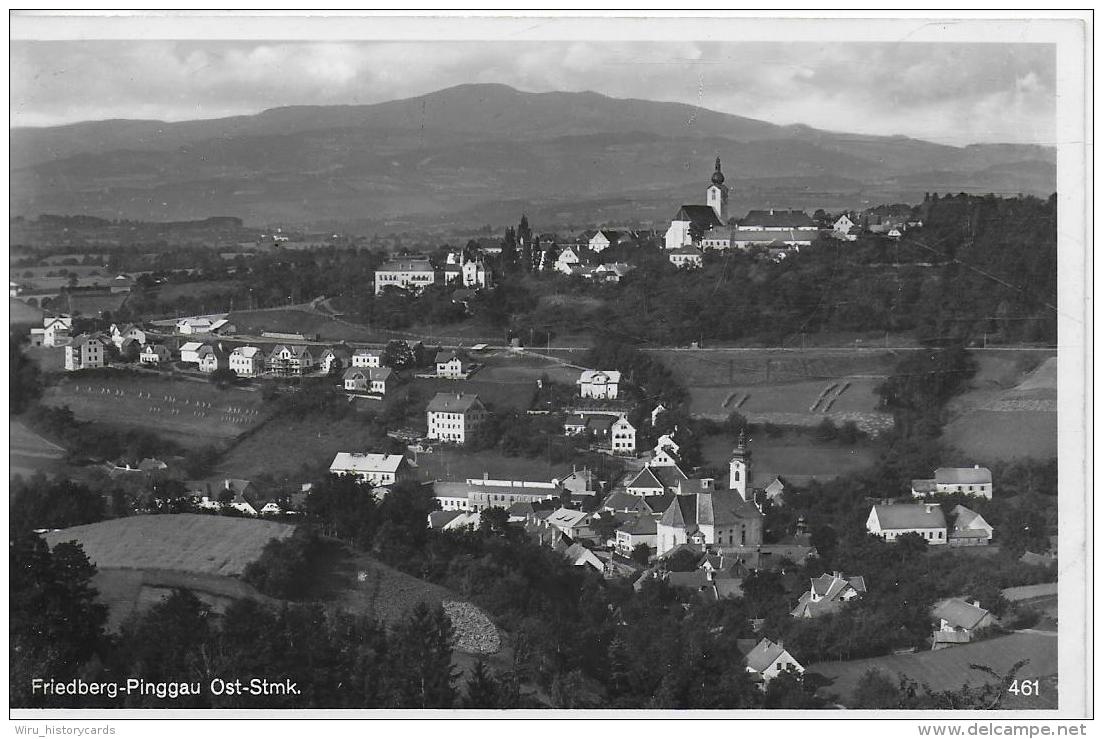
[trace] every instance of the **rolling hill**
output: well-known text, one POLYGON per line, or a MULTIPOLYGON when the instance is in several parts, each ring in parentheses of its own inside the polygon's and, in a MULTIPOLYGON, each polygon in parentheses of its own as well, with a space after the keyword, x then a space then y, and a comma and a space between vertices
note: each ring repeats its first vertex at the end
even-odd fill
POLYGON ((295 106, 268 110, 255 115, 171 123, 135 120, 105 121, 10 131, 12 215, 64 213, 150 220, 184 220, 231 213, 251 223, 395 223, 427 221, 472 224, 516 219, 518 205, 546 208, 548 217, 580 221, 625 218, 664 220, 677 201, 699 196, 715 155, 723 157, 734 208, 771 206, 824 207, 921 198, 925 190, 1049 194, 1055 187, 1055 152, 1044 147, 1001 144, 952 147, 901 137, 862 136, 774 124, 683 104, 612 98, 594 93, 527 93, 494 84, 459 86, 413 98, 363 106, 295 106), (612 212, 600 203, 618 200, 612 212))

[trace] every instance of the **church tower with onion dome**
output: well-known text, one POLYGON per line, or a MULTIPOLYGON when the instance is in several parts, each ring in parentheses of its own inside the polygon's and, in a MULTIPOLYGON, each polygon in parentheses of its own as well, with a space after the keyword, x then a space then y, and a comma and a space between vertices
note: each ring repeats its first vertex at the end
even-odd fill
POLYGON ((713 209, 717 217, 722 224, 727 224, 728 218, 728 197, 729 189, 724 183, 725 177, 721 170, 721 162, 718 156, 715 162, 715 170, 711 178, 711 184, 706 192, 706 204, 713 209))

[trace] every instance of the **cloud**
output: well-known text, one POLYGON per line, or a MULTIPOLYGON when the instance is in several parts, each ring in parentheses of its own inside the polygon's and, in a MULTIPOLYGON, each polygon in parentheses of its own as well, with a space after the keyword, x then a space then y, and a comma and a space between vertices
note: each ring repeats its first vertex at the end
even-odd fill
POLYGON ((1055 123, 1055 54, 1053 46, 1022 44, 615 42, 353 42, 333 43, 150 41, 14 42, 11 46, 11 115, 13 125, 51 125, 89 119, 149 117, 171 120, 241 114, 284 105, 363 104, 421 94, 465 82, 500 82, 530 91, 595 91, 614 96, 683 102, 782 124, 802 123, 820 128, 880 135, 900 134, 952 144, 995 141, 1052 143, 1055 123))

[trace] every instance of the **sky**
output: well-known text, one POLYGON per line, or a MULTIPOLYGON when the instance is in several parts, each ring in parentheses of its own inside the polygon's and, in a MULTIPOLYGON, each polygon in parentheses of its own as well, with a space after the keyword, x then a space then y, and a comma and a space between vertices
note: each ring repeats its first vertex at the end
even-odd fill
POLYGON ((137 118, 173 121, 253 113, 272 107, 305 104, 366 104, 414 96, 468 82, 500 82, 525 91, 593 91, 616 97, 682 102, 779 124, 799 123, 822 129, 880 135, 903 135, 951 145, 1003 142, 1054 145, 1057 79, 1053 44, 972 43, 578 42, 406 42, 115 41, 12 41, 10 56, 10 126, 49 126, 88 120, 137 118))

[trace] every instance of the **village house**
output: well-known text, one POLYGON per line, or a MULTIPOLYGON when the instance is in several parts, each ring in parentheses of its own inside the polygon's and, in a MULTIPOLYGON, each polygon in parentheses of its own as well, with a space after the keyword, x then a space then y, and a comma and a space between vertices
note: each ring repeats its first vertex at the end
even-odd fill
POLYGON ((200 342, 185 342, 179 349, 181 363, 198 364, 199 360, 199 351, 204 345, 200 342))
POLYGON ((440 378, 451 379, 465 379, 472 368, 467 355, 458 350, 439 351, 435 356, 436 376, 440 378))
POLYGON ((316 367, 316 361, 315 356, 311 348, 305 345, 287 345, 281 344, 274 347, 267 357, 266 367, 269 372, 277 376, 300 376, 313 371, 316 367))
POLYGON ((352 354, 351 361, 351 366, 356 367, 378 367, 382 366, 382 352, 372 349, 358 349, 352 354))
POLYGON ((835 235, 849 235, 852 229, 854 229, 857 225, 848 215, 844 213, 833 224, 832 228, 835 235))
POLYGON ((386 287, 394 287, 415 292, 419 292, 426 287, 435 283, 435 271, 427 256, 403 256, 385 262, 375 273, 375 294, 380 295, 386 287))
POLYGON ((366 393, 378 395, 386 395, 393 377, 393 371, 389 368, 372 367, 364 368, 351 367, 343 373, 343 385, 345 390, 349 392, 366 393))
POLYGON ((835 571, 811 579, 811 588, 801 596, 791 615, 798 618, 813 618, 838 611, 846 603, 860 598, 868 591, 863 576, 844 576, 841 572, 835 571))
POLYGON ((556 259, 554 267, 556 271, 569 276, 577 273, 577 269, 581 267, 586 263, 595 261, 595 255, 587 247, 573 246, 566 246, 559 254, 556 259))
POLYGON ((578 468, 572 465, 571 472, 552 478, 551 482, 556 486, 576 500, 580 497, 596 496, 602 483, 598 476, 588 467, 578 468))
POLYGON ((161 344, 156 344, 148 343, 142 350, 139 356, 139 363, 145 365, 155 365, 170 361, 171 355, 167 347, 161 344))
POLYGON ((947 526, 945 517, 940 506, 934 502, 924 504, 894 504, 873 506, 866 522, 867 531, 889 542, 895 541, 898 537, 908 533, 916 533, 923 538, 931 545, 943 545, 947 543, 947 526))
POLYGON ((353 475, 375 487, 390 485, 413 478, 413 471, 404 456, 399 454, 362 453, 350 452, 338 452, 329 468, 330 475, 353 475))
POLYGON ((30 342, 32 346, 46 346, 51 347, 62 346, 69 342, 71 337, 72 321, 71 316, 65 314, 56 316, 47 316, 43 318, 43 328, 32 328, 30 332, 30 342))
POLYGON ((932 633, 932 649, 934 650, 970 642, 974 639, 978 630, 998 625, 997 619, 987 610, 980 607, 979 601, 974 600, 970 602, 959 598, 951 598, 937 602, 930 613, 939 627, 932 633))
POLYGON ((994 533, 993 527, 979 514, 964 506, 959 504, 950 512, 953 523, 948 532, 948 542, 951 547, 968 546, 985 546, 990 543, 994 533))
POLYGON ((658 523, 657 530, 657 555, 662 556, 678 545, 687 543, 700 544, 709 547, 753 547, 762 543, 763 527, 763 515, 754 504, 744 500, 737 494, 731 491, 710 491, 677 495, 658 523))
POLYGON ((700 248, 690 245, 670 250, 668 257, 669 261, 676 267, 693 269, 703 267, 703 253, 700 248))
POLYGON ((592 539, 597 535, 592 526, 593 518, 592 514, 577 510, 565 508, 559 508, 544 520, 547 526, 553 527, 576 542, 580 539, 592 539))
POLYGON ((322 352, 320 359, 320 365, 322 372, 328 375, 332 373, 337 369, 346 369, 351 366, 351 352, 346 346, 335 346, 328 348, 322 352))
POLYGON ((747 671, 762 681, 764 685, 777 676, 783 671, 790 670, 800 674, 804 673, 804 668, 784 647, 783 642, 775 642, 764 638, 746 653, 744 660, 747 671))
POLYGON ((481 259, 465 261, 461 268, 462 283, 465 288, 478 289, 490 288, 493 284, 492 272, 481 259))
POLYGON ((616 491, 609 494, 600 504, 599 509, 624 514, 629 517, 633 518, 639 515, 647 515, 657 519, 668 508, 674 497, 674 493, 666 493, 650 496, 635 495, 625 491, 616 491))
POLYGON ((197 352, 199 360, 199 371, 206 373, 212 373, 218 370, 229 368, 229 358, 227 353, 223 350, 221 346, 205 345, 197 352))
POLYGON ((631 239, 631 234, 622 230, 606 229, 600 229, 589 239, 588 246, 592 251, 599 253, 610 247, 631 239))
POLYGON ((66 371, 77 371, 85 369, 100 368, 106 365, 106 348, 109 343, 106 339, 99 336, 87 334, 80 334, 64 347, 64 367, 66 371))
POLYGON ((231 351, 229 357, 229 368, 235 372, 239 377, 256 377, 263 373, 265 365, 265 359, 262 351, 259 347, 251 346, 240 346, 231 351))
POLYGON ((688 478, 678 465, 651 466, 647 465, 636 474, 626 485, 626 492, 632 495, 644 497, 651 497, 668 493, 677 493, 681 486, 688 478))
POLYGON ((610 446, 613 453, 617 454, 630 455, 635 454, 636 448, 636 428, 628 421, 627 417, 622 415, 617 420, 612 426, 610 432, 610 446))
POLYGON ((749 230, 736 230, 731 233, 730 248, 747 249, 753 246, 765 246, 777 249, 783 253, 787 253, 792 248, 798 249, 803 246, 811 246, 819 232, 795 229, 753 229, 749 230))
POLYGON ((563 555, 572 566, 582 568, 588 568, 600 574, 604 574, 606 569, 604 561, 598 557, 595 553, 581 544, 576 542, 567 547, 563 555))
POLYGON ((669 434, 664 434, 659 437, 653 450, 649 464, 652 467, 658 467, 677 466, 680 462, 679 454, 680 447, 673 438, 673 433, 669 434))
POLYGON ((427 406, 428 438, 462 444, 469 440, 488 415, 486 409, 476 394, 448 393, 437 393, 427 406))
POLYGON ((618 389, 621 376, 621 372, 614 370, 605 371, 599 370, 587 370, 582 372, 580 377, 577 381, 581 398, 610 399, 616 399, 618 395, 618 389))
POLYGON ((650 551, 654 552, 657 546, 657 523, 654 517, 650 515, 639 515, 634 518, 618 526, 615 532, 617 550, 626 556, 631 554, 633 549, 642 544, 647 545, 650 551))
POLYGON ((110 333, 112 341, 117 348, 121 350, 124 342, 130 339, 136 340, 140 345, 144 346, 147 342, 147 337, 145 332, 139 326, 132 324, 121 326, 117 324, 112 324, 110 328, 110 333))
POLYGON ((934 494, 964 493, 968 495, 991 499, 993 494, 992 475, 990 469, 977 465, 972 467, 956 468, 947 467, 935 469, 934 479, 920 479, 912 480, 912 493, 914 497, 921 498, 934 494))

